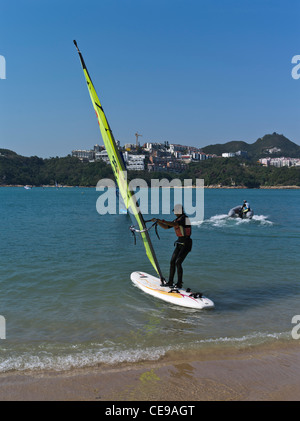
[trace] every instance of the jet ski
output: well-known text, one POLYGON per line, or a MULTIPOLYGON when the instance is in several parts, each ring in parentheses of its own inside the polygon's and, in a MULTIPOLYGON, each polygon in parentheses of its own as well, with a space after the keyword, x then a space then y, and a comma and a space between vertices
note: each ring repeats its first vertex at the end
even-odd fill
POLYGON ((246 219, 250 219, 253 217, 254 213, 254 212, 251 208, 250 210, 246 212, 242 212, 242 207, 241 205, 233 208, 228 212, 228 217, 246 219))

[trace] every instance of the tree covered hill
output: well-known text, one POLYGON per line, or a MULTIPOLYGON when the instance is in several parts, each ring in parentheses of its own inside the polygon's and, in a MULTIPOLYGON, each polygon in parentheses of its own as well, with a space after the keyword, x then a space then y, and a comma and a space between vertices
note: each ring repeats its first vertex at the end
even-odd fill
MULTIPOLYGON (((300 186, 300 167, 286 167, 278 168, 273 166, 264 167, 258 163, 256 159, 244 159, 236 157, 234 158, 215 158, 197 162, 192 162, 184 173, 136 171, 128 171, 128 179, 143 178, 150 186, 151 179, 159 179, 166 178, 170 180, 175 178, 186 179, 191 179, 195 182, 195 178, 203 178, 205 186, 218 185, 231 187, 236 186, 252 187, 285 186, 300 186)), ((69 156, 43 159, 36 156, 30 157, 25 157, 7 149, 0 149, 0 185, 55 185, 56 182, 63 185, 76 186, 95 186, 100 179, 107 178, 114 179, 111 167, 102 161, 90 162, 82 162, 77 158, 69 156)), ((280 134, 267 135, 250 145, 245 142, 230 142, 224 145, 213 145, 210 153, 215 153, 219 155, 223 152, 232 152, 245 149, 249 146, 253 157, 257 156, 261 157, 267 150, 275 148, 281 149, 279 155, 300 157, 300 147, 280 134)), ((272 156, 278 154, 273 152, 272 156)))
POLYGON ((194 180, 197 178, 203 178, 205 186, 214 185, 218 185, 232 187, 237 186, 241 186, 249 188, 254 188, 276 186, 300 186, 300 167, 283 167, 279 168, 274 166, 264 167, 259 163, 235 157, 236 158, 219 158, 211 159, 198 163, 192 163, 184 174, 184 178, 191 178, 194 180))
POLYGON ((241 150, 243 151, 247 151, 249 158, 257 159, 269 156, 276 157, 282 156, 291 157, 300 157, 300 146, 286 138, 284 135, 275 133, 271 134, 268 134, 263 137, 256 140, 253 144, 249 144, 243 141, 231 141, 224 144, 220 144, 210 145, 203 148, 204 153, 214 154, 221 156, 222 153, 237 152, 241 150))
POLYGON ((77 158, 69 156, 43 159, 36 156, 30 157, 26 157, 16 154, 15 152, 4 149, 0 149, 0 185, 33 185, 37 186, 44 185, 55 185, 56 182, 60 184, 74 186, 80 185, 85 186, 95 186, 100 178, 113 178, 112 168, 102 161, 88 163, 82 162, 77 158))

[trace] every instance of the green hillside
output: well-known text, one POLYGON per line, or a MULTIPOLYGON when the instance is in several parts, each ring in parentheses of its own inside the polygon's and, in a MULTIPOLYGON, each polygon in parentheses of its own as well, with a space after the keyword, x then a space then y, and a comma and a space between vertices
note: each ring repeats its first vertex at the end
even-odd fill
POLYGON ((100 178, 113 178, 112 168, 101 161, 86 163, 82 162, 77 158, 69 156, 44 159, 35 156, 31 157, 25 157, 8 150, 0 149, 0 185, 33 185, 37 186, 44 185, 54 185, 56 183, 73 186, 79 185, 86 186, 95 186, 100 178))
POLYGON ((262 138, 260 138, 252 145, 251 149, 251 153, 257 157, 270 156, 282 156, 300 158, 300 146, 291 141, 284 136, 276 133, 271 134, 273 135, 266 135, 262 138), (270 154, 269 150, 274 148, 281 149, 277 152, 274 152, 270 154))
POLYGON ((231 141, 224 144, 220 144, 210 145, 203 148, 202 149, 203 152, 207 154, 214 154, 218 156, 222 156, 222 153, 237 152, 241 150, 244 151, 248 151, 250 146, 249 144, 243 141, 231 141))
POLYGON ((245 160, 236 157, 234 158, 219 158, 209 159, 205 161, 190 164, 188 170, 183 174, 183 178, 191 178, 194 180, 197 178, 203 178, 205 186, 212 185, 219 185, 228 187, 241 186, 249 188, 253 188, 277 186, 300 186, 300 167, 283 167, 279 168, 273 166, 265 167, 253 161, 245 160))
POLYGON ((224 153, 233 152, 243 151, 247 151, 249 158, 256 159, 265 157, 269 156, 274 157, 278 157, 282 156, 300 158, 300 146, 286 138, 284 135, 280 135, 276 133, 268 134, 263 137, 256 140, 253 144, 249 144, 245 142, 241 141, 231 141, 224 144, 219 144, 211 145, 207 146, 202 149, 204 153, 213 154, 220 156, 224 153))
MULTIPOLYGON (((152 178, 160 179, 165 178, 170 180, 175 178, 190 179, 203 178, 206 186, 211 185, 254 187, 283 186, 300 186, 300 167, 286 167, 278 168, 273 166, 264 167, 257 162, 258 158, 265 156, 279 156, 300 157, 300 147, 283 136, 274 133, 270 135, 266 135, 252 144, 239 141, 229 142, 223 145, 212 145, 202 149, 207 153, 213 153, 220 155, 224 152, 236 152, 240 150, 246 150, 251 159, 233 158, 217 158, 191 163, 183 173, 161 172, 150 173, 146 171, 128 171, 128 179, 142 178, 150 184, 152 178), (278 148, 280 151, 270 153, 269 149, 278 148)), ((114 179, 111 167, 102 161, 90 162, 82 162, 77 158, 69 156, 43 159, 36 156, 30 157, 25 157, 7 149, 0 149, 0 186, 11 185, 55 185, 56 182, 63 185, 76 186, 95 186, 100 179, 107 178, 114 179)))

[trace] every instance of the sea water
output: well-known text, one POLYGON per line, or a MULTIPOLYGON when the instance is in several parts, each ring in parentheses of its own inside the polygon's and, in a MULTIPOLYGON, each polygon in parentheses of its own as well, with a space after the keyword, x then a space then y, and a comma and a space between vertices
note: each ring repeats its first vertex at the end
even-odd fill
MULTIPOLYGON (((203 293, 215 302, 215 308, 211 310, 193 310, 172 305, 145 294, 130 282, 130 272, 141 271, 155 274, 140 242, 136 244, 129 228, 132 222, 127 214, 114 214, 100 215, 95 208, 99 193, 94 188, 36 188, 8 187, 0 189, 1 241, 0 266, 0 314, 5 322, 5 339, 0 339, 0 371, 35 369, 47 369, 62 370, 105 363, 114 364, 158 359, 168 351, 181 351, 198 350, 212 345, 218 349, 230 346, 253 345, 280 340, 291 341, 292 317, 300 313, 299 258, 300 234, 300 190, 254 189, 204 189, 204 220, 193 221, 193 249, 184 262, 184 286, 203 293), (256 213, 252 220, 231 219, 226 216, 229 209, 242 203, 246 198, 256 213)), ((159 229, 159 240, 152 228, 151 236, 163 273, 168 276, 170 258, 173 251, 175 236, 174 230, 159 229)), ((167 220, 171 215, 159 215, 167 220)), ((160 216, 151 214, 144 219, 160 216)))

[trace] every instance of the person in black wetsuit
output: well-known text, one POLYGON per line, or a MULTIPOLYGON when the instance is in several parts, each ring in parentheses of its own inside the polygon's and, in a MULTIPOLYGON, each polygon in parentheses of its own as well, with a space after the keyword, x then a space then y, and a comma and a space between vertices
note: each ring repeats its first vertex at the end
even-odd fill
POLYGON ((174 208, 174 213, 177 217, 172 221, 167 221, 159 219, 152 219, 153 222, 157 222, 159 226, 165 229, 169 229, 173 227, 178 238, 175 242, 176 246, 171 259, 170 264, 170 268, 169 279, 167 283, 162 286, 173 287, 173 282, 176 269, 177 269, 177 282, 174 288, 181 288, 183 283, 182 279, 183 275, 182 263, 192 248, 191 229, 190 221, 184 212, 182 205, 176 205, 174 208))

